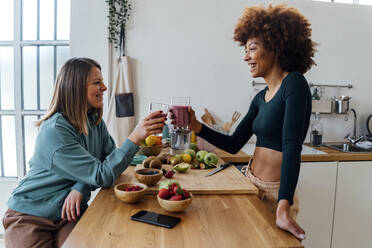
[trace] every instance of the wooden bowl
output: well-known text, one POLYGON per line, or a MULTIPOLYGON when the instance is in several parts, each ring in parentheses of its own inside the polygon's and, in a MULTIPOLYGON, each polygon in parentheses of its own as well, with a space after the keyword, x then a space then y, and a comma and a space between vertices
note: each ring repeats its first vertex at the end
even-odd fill
POLYGON ((190 195, 191 197, 187 199, 179 201, 175 201, 167 200, 163 199, 158 196, 157 197, 158 202, 163 209, 169 212, 181 212, 183 211, 191 204, 193 196, 191 192, 190 195))
POLYGON ((151 156, 157 156, 161 151, 163 147, 162 145, 156 145, 154 146, 140 146, 140 148, 138 152, 137 151, 137 155, 144 155, 148 157, 151 156))
POLYGON ((139 183, 120 183, 122 184, 117 184, 114 188, 115 195, 116 195, 118 199, 126 203, 133 203, 138 202, 142 198, 145 193, 147 189, 147 187, 145 184, 139 183), (128 186, 138 186, 142 187, 142 189, 138 191, 125 191, 125 187, 127 187, 128 186))
POLYGON ((137 180, 141 183, 148 185, 146 186, 151 186, 156 184, 162 177, 162 173, 161 170, 153 168, 147 168, 143 169, 140 169, 135 171, 135 176, 137 180), (143 172, 147 172, 150 171, 155 171, 159 173, 152 175, 144 175, 139 173, 143 172))

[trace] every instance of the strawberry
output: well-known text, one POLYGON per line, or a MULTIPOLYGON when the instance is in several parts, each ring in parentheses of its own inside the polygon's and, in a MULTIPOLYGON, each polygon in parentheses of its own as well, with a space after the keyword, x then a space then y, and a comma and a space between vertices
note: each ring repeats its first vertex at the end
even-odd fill
POLYGON ((186 199, 189 198, 190 198, 190 193, 185 189, 183 189, 183 195, 186 199))
POLYGON ((167 199, 169 195, 169 190, 167 189, 160 189, 158 195, 159 197, 163 199, 167 199))
POLYGON ((177 195, 182 195, 183 193, 183 191, 181 187, 177 186, 176 185, 173 189, 173 192, 177 195))
POLYGON ((176 195, 174 196, 173 196, 169 199, 172 201, 178 201, 182 200, 182 195, 176 195))
POLYGON ((174 191, 169 190, 169 197, 171 197, 175 196, 175 195, 174 191))
POLYGON ((171 170, 167 171, 167 172, 164 176, 167 178, 172 178, 174 174, 173 170, 171 170))

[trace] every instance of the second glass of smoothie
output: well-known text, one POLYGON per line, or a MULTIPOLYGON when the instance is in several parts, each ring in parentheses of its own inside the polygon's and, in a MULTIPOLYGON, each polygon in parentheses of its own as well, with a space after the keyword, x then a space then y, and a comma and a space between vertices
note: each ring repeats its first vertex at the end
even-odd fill
POLYGON ((189 114, 188 109, 190 105, 190 97, 171 97, 171 107, 174 118, 174 126, 172 126, 170 131, 171 141, 171 153, 176 153, 183 152, 184 149, 189 148, 190 138, 190 130, 188 129, 189 119, 189 114))

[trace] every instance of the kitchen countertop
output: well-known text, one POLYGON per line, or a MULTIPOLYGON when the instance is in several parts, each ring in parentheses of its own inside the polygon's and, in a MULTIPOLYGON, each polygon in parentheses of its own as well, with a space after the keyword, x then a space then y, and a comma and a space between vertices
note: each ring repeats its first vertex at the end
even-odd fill
MULTIPOLYGON (((315 162, 338 161, 372 161, 372 153, 347 153, 335 150, 324 146, 318 147, 311 147, 307 144, 305 144, 302 151, 301 158, 302 162, 315 162)), ((219 149, 215 149, 215 153, 225 161, 230 160, 235 163, 248 163, 253 153, 255 148, 255 144, 246 144, 244 151, 240 151, 236 154, 231 154, 219 149)))

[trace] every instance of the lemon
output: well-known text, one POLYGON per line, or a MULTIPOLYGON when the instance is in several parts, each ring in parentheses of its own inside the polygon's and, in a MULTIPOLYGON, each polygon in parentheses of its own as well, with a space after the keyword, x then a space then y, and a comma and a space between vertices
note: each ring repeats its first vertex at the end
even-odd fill
POLYGON ((157 140, 156 136, 151 135, 149 136, 145 139, 145 141, 147 145, 148 146, 152 146, 156 144, 157 140))
POLYGON ((178 172, 183 173, 187 171, 190 167, 191 165, 187 163, 183 162, 183 163, 178 164, 172 168, 178 172))
POLYGON ((182 155, 182 158, 183 162, 188 163, 190 163, 192 160, 192 158, 190 154, 185 153, 185 154, 182 155))

